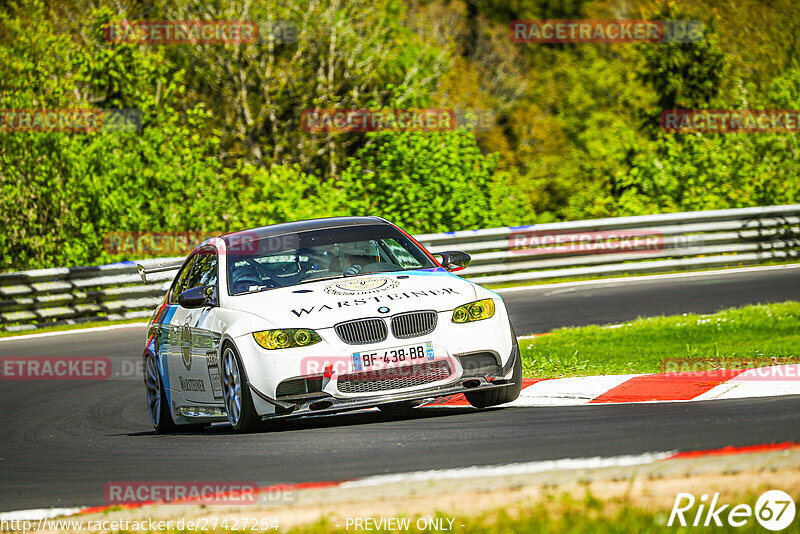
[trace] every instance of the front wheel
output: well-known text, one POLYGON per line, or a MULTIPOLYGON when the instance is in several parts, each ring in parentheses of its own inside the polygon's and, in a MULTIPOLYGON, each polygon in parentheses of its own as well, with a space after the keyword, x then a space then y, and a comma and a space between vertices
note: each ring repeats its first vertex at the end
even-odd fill
POLYGON ((160 434, 174 432, 177 428, 171 416, 165 391, 156 360, 154 355, 148 353, 145 362, 145 380, 147 403, 151 422, 156 431, 160 434))
POLYGON ((233 347, 227 345, 223 352, 222 362, 223 372, 223 395, 228 419, 235 433, 246 433, 255 430, 260 421, 253 405, 252 399, 244 370, 240 357, 233 347))
POLYGON ((521 356, 517 347, 512 377, 513 384, 507 387, 484 391, 465 392, 465 396, 472 406, 479 408, 486 408, 507 403, 517 399, 520 395, 522 384, 522 371, 521 356))

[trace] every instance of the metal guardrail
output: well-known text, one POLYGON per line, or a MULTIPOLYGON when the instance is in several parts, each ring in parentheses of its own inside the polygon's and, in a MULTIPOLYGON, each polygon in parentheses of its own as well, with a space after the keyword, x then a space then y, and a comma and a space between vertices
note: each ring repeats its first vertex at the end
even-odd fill
MULTIPOLYGON (((473 257, 470 267, 458 274, 481 284, 525 283, 565 277, 590 277, 744 265, 800 259, 800 204, 790 205, 614 218, 419 235, 417 239, 433 253, 456 249, 467 252, 473 257)), ((151 266, 166 262, 165 257, 93 267, 57 268, 0 274, 0 330, 26 330, 46 326, 100 320, 147 318, 161 301, 174 272, 153 273, 143 284, 137 272, 136 263, 151 266)))

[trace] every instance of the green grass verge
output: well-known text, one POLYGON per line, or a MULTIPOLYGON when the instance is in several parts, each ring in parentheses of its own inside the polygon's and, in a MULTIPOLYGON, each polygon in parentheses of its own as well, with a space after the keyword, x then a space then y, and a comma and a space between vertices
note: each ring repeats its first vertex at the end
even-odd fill
POLYGON ((0 332, 0 338, 59 331, 63 331, 83 329, 98 327, 124 324, 143 323, 147 323, 150 318, 137 318, 135 319, 130 319, 111 321, 96 321, 73 324, 60 325, 13 332, 0 332))
MULTIPOLYGON (((452 531, 461 534, 483 533, 487 532, 503 534, 580 533, 592 534, 688 532, 740 533, 766 532, 753 517, 749 517, 746 524, 737 528, 727 524, 727 509, 720 519, 722 526, 698 527, 681 527, 675 522, 672 527, 667 526, 671 509, 651 511, 639 507, 626 498, 617 498, 603 502, 588 493, 584 499, 576 499, 568 495, 550 496, 510 513, 503 508, 471 517, 455 517, 439 513, 422 518, 441 518, 447 526, 449 519, 453 519, 452 531)), ((344 520, 331 518, 287 531, 293 534, 305 533, 312 534, 336 534, 356 531, 352 525, 346 530, 344 520)), ((449 531, 436 529, 424 530, 416 529, 419 516, 410 516, 410 528, 401 532, 438 532, 449 531)), ((758 498, 756 494, 736 502, 746 503, 752 507, 758 498)), ((684 515, 691 523, 697 511, 696 506, 684 515)), ((390 532, 379 529, 375 532, 390 532)))
POLYGON ((724 360, 730 358, 768 359, 773 357, 792 360, 800 359, 800 302, 786 302, 777 304, 755 305, 726 310, 710 315, 687 314, 675 316, 636 319, 616 328, 597 326, 557 329, 550 335, 539 338, 520 340, 524 376, 541 378, 590 375, 662 372, 662 360, 675 358, 724 360))

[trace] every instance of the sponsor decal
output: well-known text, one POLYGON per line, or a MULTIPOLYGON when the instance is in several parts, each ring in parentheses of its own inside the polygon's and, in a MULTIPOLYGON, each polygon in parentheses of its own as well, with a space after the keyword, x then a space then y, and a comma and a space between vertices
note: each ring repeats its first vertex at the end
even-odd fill
POLYGON ((179 376, 179 380, 183 391, 194 392, 204 392, 206 391, 204 383, 202 380, 189 378, 184 378, 183 376, 179 376))
POLYGON ((379 296, 375 296, 338 301, 335 306, 326 304, 319 306, 312 306, 308 308, 292 309, 291 312, 297 317, 323 311, 330 311, 359 306, 369 303, 382 303, 388 301, 395 301, 399 300, 435 296, 459 294, 459 292, 451 288, 444 288, 440 289, 432 289, 417 291, 408 291, 400 293, 392 293, 379 296))
POLYGON ((179 328, 180 330, 181 348, 182 360, 187 370, 191 370, 192 364, 191 343, 192 345, 192 333, 188 323, 179 328))
POLYGON ((209 377, 213 395, 215 399, 222 399, 221 377, 219 370, 219 355, 217 351, 208 351, 206 358, 209 377))
POLYGON ((364 278, 338 282, 327 286, 323 289, 327 294, 342 295, 367 294, 394 289, 400 283, 393 279, 384 277, 373 277, 371 278, 364 278))

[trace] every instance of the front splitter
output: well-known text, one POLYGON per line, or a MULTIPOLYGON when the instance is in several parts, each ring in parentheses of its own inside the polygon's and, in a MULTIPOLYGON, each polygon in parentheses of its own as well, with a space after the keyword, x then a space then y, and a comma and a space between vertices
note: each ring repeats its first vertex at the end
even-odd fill
POLYGON ((382 395, 378 397, 358 398, 343 398, 327 397, 314 399, 306 402, 288 413, 268 414, 262 416, 262 420, 268 420, 283 418, 336 413, 372 407, 399 402, 416 400, 425 401, 461 393, 489 390, 508 387, 514 385, 513 383, 494 384, 481 377, 472 377, 460 380, 457 384, 450 384, 433 388, 394 394, 382 395), (473 387, 466 387, 462 383, 480 380, 480 385, 473 387), (315 409, 310 406, 330 402, 330 406, 315 409))

